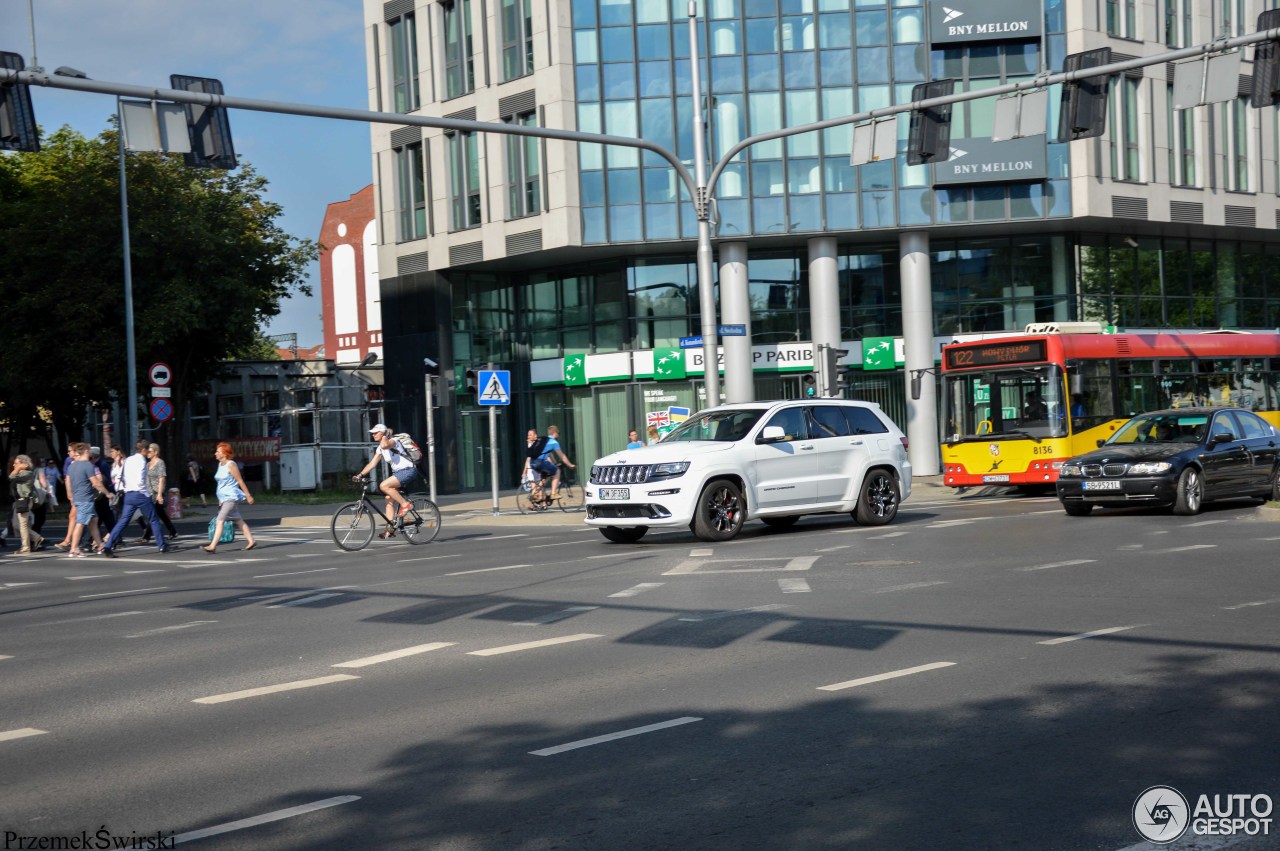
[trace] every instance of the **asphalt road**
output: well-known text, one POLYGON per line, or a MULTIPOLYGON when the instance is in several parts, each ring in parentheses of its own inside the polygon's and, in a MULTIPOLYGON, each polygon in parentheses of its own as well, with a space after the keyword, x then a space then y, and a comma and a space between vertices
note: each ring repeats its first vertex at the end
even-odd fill
POLYGON ((752 522, 738 541, 708 546, 686 533, 652 534, 637 545, 612 545, 580 525, 486 527, 481 519, 447 524, 434 544, 376 543, 360 554, 338 552, 324 528, 259 528, 260 546, 246 554, 240 541, 209 557, 188 540, 166 556, 144 547, 121 550, 118 560, 0 557, 0 837, 176 835, 183 847, 219 849, 794 849, 1127 849, 1141 840, 1132 823, 1133 802, 1148 786, 1171 785, 1186 796, 1279 793, 1280 523, 1255 520, 1253 506, 1213 507, 1194 519, 1145 510, 1066 518, 1054 500, 921 491, 888 528, 857 527, 847 517, 809 518, 781 533, 752 522))

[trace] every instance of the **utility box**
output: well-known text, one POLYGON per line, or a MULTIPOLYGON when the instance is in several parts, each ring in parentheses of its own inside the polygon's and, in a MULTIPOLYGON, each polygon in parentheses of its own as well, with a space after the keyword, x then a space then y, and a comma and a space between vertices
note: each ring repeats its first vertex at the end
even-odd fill
POLYGON ((318 447, 298 447, 294 448, 280 448, 281 490, 313 490, 317 487, 319 468, 319 455, 320 451, 318 447))

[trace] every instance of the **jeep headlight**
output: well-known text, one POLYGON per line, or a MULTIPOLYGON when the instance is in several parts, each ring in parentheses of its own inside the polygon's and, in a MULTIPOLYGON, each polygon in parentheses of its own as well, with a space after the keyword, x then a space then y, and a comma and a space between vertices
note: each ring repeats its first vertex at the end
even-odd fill
POLYGON ((677 477, 684 474, 689 468, 691 462, 686 461, 682 462, 672 462, 655 464, 652 469, 649 478, 650 481, 677 477))
POLYGON ((1172 465, 1168 462, 1142 462, 1131 465, 1128 471, 1130 475, 1150 475, 1164 473, 1171 469, 1172 465))
POLYGON ((1082 473, 1080 465, 1076 464, 1064 464, 1061 468, 1059 473, 1061 477, 1081 477, 1082 473))

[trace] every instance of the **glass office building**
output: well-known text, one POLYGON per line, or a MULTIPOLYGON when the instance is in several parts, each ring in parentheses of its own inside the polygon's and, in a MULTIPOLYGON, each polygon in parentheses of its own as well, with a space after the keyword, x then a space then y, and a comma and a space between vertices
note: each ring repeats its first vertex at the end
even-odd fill
MULTIPOLYGON (((901 359, 871 360, 863 348, 920 332, 903 321, 904 236, 924 240, 933 340, 1020 330, 1030 322, 1088 320, 1128 328, 1275 328, 1280 325, 1280 246, 1274 239, 1280 202, 1276 108, 1249 109, 1247 60, 1238 99, 1175 111, 1172 64, 1154 63, 1110 80, 1106 132, 1098 139, 1058 143, 1057 90, 1051 92, 1047 135, 993 144, 995 99, 955 105, 948 162, 907 166, 908 117, 897 117, 898 157, 851 166, 853 130, 848 125, 752 145, 726 164, 713 190, 716 256, 745 258, 755 398, 797 397, 812 366, 817 324, 837 321, 822 305, 838 303, 838 344, 852 370, 844 393, 877 401, 903 425, 910 404, 901 359)), ((674 169, 657 155, 635 149, 405 126, 372 128, 385 341, 387 413, 395 427, 424 434, 424 356, 441 364, 436 430, 444 488, 482 488, 488 484, 488 423, 466 386, 465 370, 490 363, 512 372, 512 404, 501 416, 502 483, 514 485, 525 430, 554 424, 579 465, 626 445, 626 435, 701 406, 701 350, 680 350, 679 340, 700 332, 694 204, 674 169)), ((920 82, 954 78, 957 91, 978 91, 1062 69, 1066 55, 1106 45, 1117 59, 1146 56, 1252 30, 1262 4, 1086 2, 926 3, 921 0, 702 0, 697 28, 709 155, 714 163, 747 136, 908 102, 920 82)), ((686 0, 393 0, 365 3, 371 109, 407 114, 561 128, 648 139, 669 148, 692 170, 694 109, 686 0)))

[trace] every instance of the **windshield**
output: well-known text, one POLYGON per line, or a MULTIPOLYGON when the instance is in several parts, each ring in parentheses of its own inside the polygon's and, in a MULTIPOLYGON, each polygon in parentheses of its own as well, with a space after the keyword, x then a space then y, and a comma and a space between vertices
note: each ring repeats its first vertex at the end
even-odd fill
POLYGON ((1121 427, 1106 443, 1111 444, 1199 443, 1204 437, 1208 419, 1206 415, 1167 414, 1145 415, 1134 418, 1121 427))
POLYGON ((732 442, 742 439, 755 425, 764 413, 765 409, 735 409, 731 410, 716 410, 702 412, 687 420, 663 438, 661 442, 666 443, 682 441, 715 441, 732 442))
POLYGON ((1067 434, 1066 407, 1064 401, 1064 382, 1061 368, 1054 365, 944 374, 947 409, 946 439, 952 442, 968 439, 1061 437, 1067 434))

